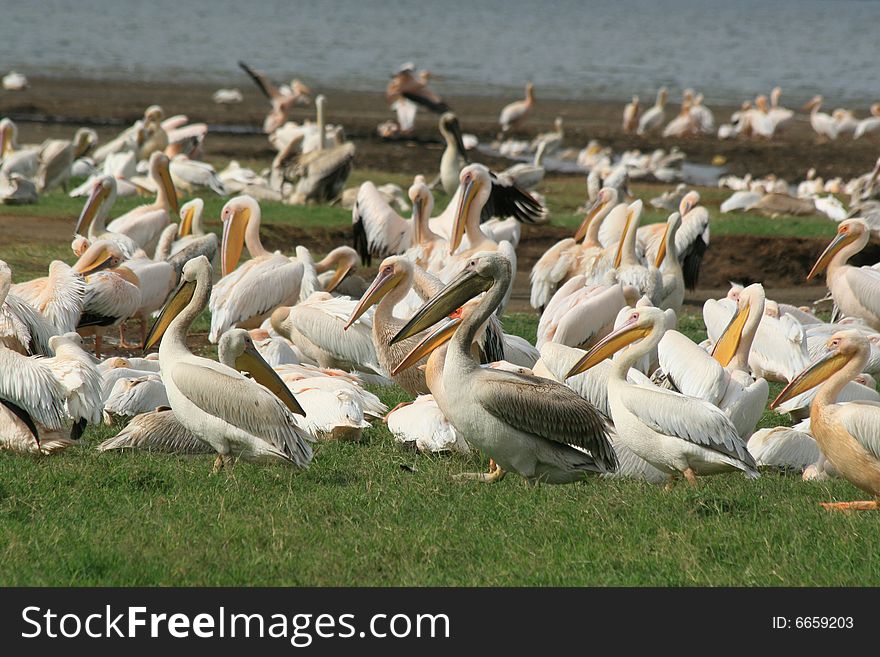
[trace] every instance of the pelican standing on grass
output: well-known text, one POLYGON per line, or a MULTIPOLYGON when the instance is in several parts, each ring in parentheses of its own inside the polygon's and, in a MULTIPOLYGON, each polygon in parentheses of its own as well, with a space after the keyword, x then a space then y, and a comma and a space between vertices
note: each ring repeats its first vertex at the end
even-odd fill
POLYGON ((215 472, 238 458, 254 462, 269 462, 278 461, 304 468, 310 464, 312 457, 311 439, 297 427, 296 421, 289 407, 259 382, 277 380, 277 374, 261 359, 251 357, 249 365, 253 380, 223 364, 191 354, 186 344, 187 331, 206 306, 211 292, 211 265, 202 255, 184 265, 180 284, 171 297, 148 335, 147 348, 160 342, 159 353, 160 368, 170 404, 176 417, 184 427, 214 448, 218 455, 214 465, 215 472))
POLYGON ((619 358, 614 361, 607 385, 610 412, 620 441, 636 454, 661 471, 676 476, 683 476, 692 485, 696 485, 697 476, 740 470, 750 477, 758 477, 757 466, 733 424, 721 410, 704 401, 654 386, 630 384, 626 379, 630 368, 657 346, 666 330, 666 314, 658 308, 640 307, 633 310, 621 325, 584 355, 568 372, 566 379, 587 370, 619 351, 624 350, 619 358))
POLYGON ((476 309, 462 322, 449 344, 442 375, 443 401, 438 400, 445 415, 465 438, 495 461, 498 467, 494 472, 475 476, 480 481, 496 481, 507 471, 518 472, 531 483, 541 482, 559 484, 577 481, 590 475, 615 470, 616 459, 601 416, 595 408, 567 387, 546 379, 481 367, 472 357, 471 346, 478 330, 502 302, 511 281, 512 273, 509 261, 500 253, 484 253, 471 258, 461 273, 419 311, 390 342, 394 343, 412 336, 440 321, 471 298, 487 291, 476 309))
POLYGON ((776 408, 782 403, 819 385, 819 389, 810 406, 810 430, 824 455, 839 474, 860 489, 872 495, 875 499, 867 501, 822 503, 825 508, 836 510, 875 510, 880 508, 880 404, 869 402, 834 403, 844 386, 862 371, 870 355, 870 344, 857 329, 835 333, 827 343, 829 351, 791 381, 773 402, 770 408, 776 408))

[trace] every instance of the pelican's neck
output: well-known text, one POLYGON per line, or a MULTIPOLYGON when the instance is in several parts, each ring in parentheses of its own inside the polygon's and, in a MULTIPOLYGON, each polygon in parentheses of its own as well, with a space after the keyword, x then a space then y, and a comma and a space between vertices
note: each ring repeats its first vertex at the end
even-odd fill
POLYGON ((317 116, 316 116, 318 131, 318 143, 317 150, 322 151, 324 147, 325 118, 324 117, 324 103, 323 99, 319 99, 316 103, 316 110, 317 116))
POLYGON ((435 276, 417 264, 413 263, 412 280, 412 286, 416 293, 423 301, 427 301, 438 293, 443 288, 443 283, 435 276))
POLYGON ((260 257, 270 255, 270 252, 263 247, 259 234, 261 222, 261 211, 255 203, 251 208, 251 212, 245 232, 245 244, 249 253, 251 258, 260 257))
POLYGON ((823 408, 836 403, 841 392, 847 384, 860 374, 868 359, 868 353, 860 351, 851 357, 841 369, 834 373, 820 385, 811 405, 811 417, 817 417, 823 408))
POLYGON ((841 268, 847 265, 847 261, 853 256, 861 251, 865 245, 860 239, 841 248, 831 259, 826 269, 826 280, 829 282, 836 277, 841 268))
POLYGON ((164 352, 166 354, 183 351, 189 352, 186 342, 186 338, 189 328, 207 305, 211 292, 212 284, 209 276, 204 276, 201 271, 196 280, 196 285, 192 299, 169 325, 161 341, 159 353, 161 361, 164 352))
POLYGON ((655 324, 648 336, 630 345, 620 352, 618 357, 613 360, 613 375, 618 379, 622 381, 626 381, 628 372, 638 361, 657 347, 666 329, 665 325, 659 325, 655 324))
POLYGON ((748 361, 750 352, 756 333, 764 314, 764 300, 762 299, 755 305, 750 306, 748 317, 742 331, 741 337, 739 343, 732 359, 725 368, 728 372, 739 371, 750 372, 748 361))
POLYGON ((172 217, 172 204, 165 187, 159 175, 152 176, 157 185, 157 196, 153 207, 165 209, 172 217))
POLYGON ((639 217, 634 217, 630 225, 629 225, 626 233, 623 237, 623 245, 621 253, 621 266, 638 264, 635 247, 636 243, 637 232, 639 227, 639 217))
POLYGON ((533 87, 527 86, 525 90, 525 101, 527 105, 531 106, 534 102, 534 92, 533 87))
POLYGON ((417 213, 414 212, 412 217, 414 229, 414 244, 425 244, 439 239, 439 235, 432 231, 429 223, 431 214, 433 210, 433 198, 428 198, 419 207, 420 211, 417 213))
POLYGON ((393 314, 394 307, 406 297, 413 285, 413 271, 410 269, 406 269, 403 277, 379 302, 376 308, 373 326, 378 328, 378 325, 387 325, 391 322, 396 320, 393 314))
POLYGON ((602 222, 611 210, 612 204, 610 203, 592 219, 588 227, 582 243, 585 246, 601 246, 599 236, 602 222))
POLYGON ((102 235, 107 232, 106 225, 106 220, 109 214, 109 211, 113 204, 114 197, 108 196, 101 204, 96 213, 89 227, 88 234, 88 238, 93 242, 102 235))
MULTIPOLYGON (((465 234, 472 250, 479 245, 487 241, 490 241, 480 228, 480 217, 482 209, 488 200, 488 194, 483 198, 475 198, 473 202, 468 209, 468 213, 465 224, 465 234)), ((481 190, 479 196, 483 197, 483 191, 481 190)))
POLYGON ((471 347, 479 331, 503 301, 510 282, 511 276, 509 272, 494 280, 493 284, 477 306, 461 323, 450 342, 449 354, 459 366, 463 366, 470 369, 479 367, 478 363, 474 360, 471 347))

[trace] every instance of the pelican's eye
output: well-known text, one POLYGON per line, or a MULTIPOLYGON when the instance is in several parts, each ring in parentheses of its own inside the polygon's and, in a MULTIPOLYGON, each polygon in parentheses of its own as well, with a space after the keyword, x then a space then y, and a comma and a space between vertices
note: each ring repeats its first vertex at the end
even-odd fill
POLYGON ((638 312, 634 312, 630 315, 629 320, 632 321, 637 321, 639 318, 639 314, 638 312))
POLYGON ((384 274, 391 274, 393 271, 393 267, 389 265, 384 268, 383 271, 384 274))

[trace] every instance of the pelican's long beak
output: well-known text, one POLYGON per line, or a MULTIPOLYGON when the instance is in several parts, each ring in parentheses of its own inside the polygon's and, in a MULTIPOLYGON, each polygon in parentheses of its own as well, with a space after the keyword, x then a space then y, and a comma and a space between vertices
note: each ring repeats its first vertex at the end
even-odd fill
POLYGON ((113 255, 106 249, 102 249, 84 261, 81 257, 72 268, 75 271, 84 276, 106 269, 111 265, 114 259, 113 255))
POLYGON ((635 214, 634 210, 628 208, 627 212, 625 224, 620 236, 614 262, 614 268, 618 268, 621 263, 624 246, 629 229, 630 230, 635 214))
POLYGON ((667 223, 663 233, 657 255, 654 264, 655 268, 659 268, 663 262, 666 256, 667 252, 667 247, 666 242, 670 228, 670 224, 667 223))
POLYGON ((588 210, 586 215, 576 231, 574 235, 574 240, 578 242, 582 241, 586 235, 588 228, 599 212, 604 207, 606 202, 602 200, 602 196, 599 196, 588 210))
POLYGON ((179 215, 179 204, 177 194, 170 172, 168 165, 167 164, 159 167, 159 174, 160 182, 171 206, 171 211, 175 217, 179 215))
POLYGON ((427 356, 432 352, 444 344, 449 341, 462 320, 460 316, 454 317, 450 317, 429 334, 412 349, 397 366, 395 366, 390 375, 395 376, 400 373, 411 367, 427 356))
POLYGON ((632 343, 647 336, 651 331, 651 327, 642 327, 637 325, 637 320, 629 320, 593 346, 570 370, 566 375, 566 379, 586 371, 632 343))
POLYGON ((348 321, 343 328, 346 330, 356 321, 372 306, 376 304, 398 284, 399 278, 393 269, 387 272, 382 269, 378 274, 353 311, 348 321))
POLYGON ((238 371, 250 374, 255 381, 265 387, 277 396, 292 413, 305 416, 305 411, 277 373, 262 357, 252 342, 245 349, 235 360, 235 366, 238 371))
POLYGON ((750 305, 747 301, 744 307, 737 310, 726 328, 716 343, 712 351, 712 357, 724 367, 729 364, 736 352, 741 341, 743 329, 749 315, 750 305))
POLYGON ((5 157, 7 148, 10 142, 8 135, 9 129, 5 126, 0 127, 0 159, 5 157))
POLYGON ((452 122, 451 129, 453 135, 455 139, 458 150, 464 159, 465 163, 469 163, 469 160, 466 149, 464 145, 462 134, 459 122, 456 120, 452 122))
POLYGON ((164 307, 151 328, 145 340, 144 349, 145 352, 160 342, 162 337, 170 324, 191 301, 195 292, 196 282, 182 280, 164 307))
POLYGON ((246 208, 234 209, 232 216, 224 224, 221 248, 221 260, 222 276, 226 276, 237 267, 244 244, 245 233, 250 216, 250 210, 246 208))
POLYGON ((412 217, 414 236, 414 244, 421 244, 423 237, 421 219, 422 202, 420 198, 416 198, 413 202, 412 209, 412 217))
POLYGON ((109 190, 100 184, 95 184, 89 197, 77 221, 74 232, 75 234, 84 235, 88 232, 89 227, 109 194, 109 190))
POLYGON ((412 336, 432 326, 479 294, 488 290, 494 282, 470 270, 464 270, 441 290, 434 298, 425 303, 422 307, 396 335, 391 339, 390 344, 394 344, 402 340, 412 336))
POLYGON ((838 233, 822 253, 807 276, 808 281, 825 270, 832 259, 841 249, 856 239, 856 236, 850 233, 838 233))
POLYGON ((325 287, 325 291, 329 293, 335 290, 336 288, 346 277, 353 269, 354 265, 351 263, 343 263, 335 271, 333 276, 325 287))
POLYGON ((471 206, 479 188, 476 180, 472 178, 468 181, 461 194, 451 235, 449 245, 449 254, 453 255, 460 245, 465 232, 466 222, 471 206))
POLYGON ((192 234, 194 218, 196 209, 194 204, 187 207, 186 209, 178 230, 178 237, 181 238, 192 234))
POLYGON ((844 366, 848 362, 849 358, 835 349, 827 353, 795 377, 780 393, 770 405, 770 409, 775 409, 784 402, 806 392, 819 385, 844 366))

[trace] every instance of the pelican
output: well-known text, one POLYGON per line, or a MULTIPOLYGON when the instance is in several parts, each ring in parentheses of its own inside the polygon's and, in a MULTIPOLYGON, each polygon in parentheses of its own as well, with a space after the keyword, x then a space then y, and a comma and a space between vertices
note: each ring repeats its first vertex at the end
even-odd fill
POLYGON ((432 90, 427 88, 428 81, 432 75, 430 71, 424 70, 416 73, 414 64, 407 62, 393 74, 386 90, 386 96, 389 103, 393 103, 401 98, 422 106, 435 113, 443 113, 449 111, 449 107, 441 97, 432 90))
MULTIPOLYGON (((340 196, 353 165, 356 149, 353 143, 348 141, 341 141, 329 148, 325 147, 324 139, 319 137, 316 149, 300 156, 295 165, 296 182, 293 194, 289 197, 288 202, 294 204, 303 204, 313 202, 326 202, 334 200, 340 196)), ((318 112, 317 135, 323 137, 325 130, 323 109, 325 101, 324 96, 318 96, 315 101, 318 112)))
POLYGON ((710 135, 714 132, 715 121, 712 111, 703 104, 704 100, 703 94, 699 93, 693 99, 690 109, 690 114, 692 127, 695 132, 710 135))
MULTIPOLYGON (((141 336, 140 343, 135 346, 143 347, 146 335, 148 318, 155 312, 161 309, 169 294, 177 284, 178 275, 171 263, 165 260, 154 260, 147 257, 142 251, 137 251, 135 256, 125 262, 125 267, 132 272, 137 278, 141 299, 139 307, 132 317, 140 320, 141 330, 141 336)), ((120 347, 125 348, 129 347, 122 339, 124 335, 121 328, 120 347)))
POLYGON ((14 71, 11 71, 2 77, 2 85, 3 89, 13 91, 20 91, 25 89, 30 85, 25 75, 14 71))
POLYGON ((461 323, 449 344, 442 373, 443 400, 436 400, 446 416, 466 440, 487 454, 499 466, 491 475, 477 475, 483 481, 496 481, 506 471, 517 472, 532 483, 542 482, 560 484, 581 480, 591 474, 615 470, 616 460, 601 417, 594 407, 568 388, 550 380, 482 367, 472 358, 471 346, 478 330, 502 302, 510 285, 512 272, 509 261, 501 254, 485 253, 471 259, 462 272, 416 314, 391 341, 396 343, 432 326, 466 301, 483 292, 487 292, 475 310, 461 323))
POLYGON ((35 145, 20 146, 17 141, 18 131, 16 124, 8 118, 3 118, 0 122, 0 163, 0 173, 7 177, 17 174, 26 179, 33 179, 39 167, 39 161, 40 147, 35 145))
POLYGON ((186 346, 186 332, 207 305, 211 287, 211 267, 206 257, 200 256, 184 265, 180 284, 150 330, 147 341, 148 348, 161 341, 159 352, 160 367, 171 407, 180 423, 198 437, 212 446, 218 454, 215 464, 215 471, 237 458, 255 462, 279 461, 304 468, 308 466, 312 458, 310 438, 298 429, 293 413, 283 401, 258 382, 277 380, 277 375, 261 358, 248 354, 252 380, 230 367, 192 354, 186 346))
POLYGON ((641 217, 643 204, 641 200, 637 200, 627 208, 627 218, 622 237, 618 244, 613 267, 605 276, 605 283, 616 283, 637 288, 640 295, 647 296, 653 305, 658 305, 664 293, 662 276, 656 266, 646 266, 641 264, 636 254, 636 244, 637 230, 641 217))
POLYGON ((224 206, 220 216, 224 226, 221 250, 222 272, 223 277, 212 290, 210 302, 211 318, 210 342, 217 343, 222 333, 231 327, 256 328, 279 306, 292 305, 298 300, 303 274, 303 264, 278 253, 271 253, 263 247, 259 235, 261 216, 260 206, 252 197, 245 195, 230 200, 224 206), (246 246, 251 259, 236 270, 243 246, 246 246))
POLYGON ((97 142, 97 135, 93 129, 81 128, 76 132, 73 140, 56 139, 48 140, 41 146, 39 167, 35 180, 38 192, 43 193, 48 191, 57 186, 62 185, 66 191, 67 183, 71 176, 71 168, 75 160, 85 155, 97 142))
POLYGON ((538 146, 531 164, 522 162, 513 165, 501 172, 500 177, 505 177, 510 178, 519 187, 527 191, 533 191, 544 178, 546 171, 543 164, 543 160, 547 150, 547 142, 541 142, 538 146))
POLYGON ((523 123, 534 106, 535 101, 533 84, 530 82, 525 85, 525 99, 510 103, 501 110, 498 121, 503 132, 507 132, 511 127, 517 127, 523 123))
POLYGON ((858 502, 822 503, 825 508, 840 510, 864 510, 880 508, 880 454, 880 404, 859 402, 836 404, 835 400, 846 384, 862 370, 870 355, 870 347, 865 337, 856 331, 842 331, 833 335, 827 344, 829 352, 806 369, 790 382, 770 406, 775 408, 785 401, 820 385, 810 408, 810 422, 811 432, 824 455, 841 476, 857 487, 873 496, 875 500, 858 502))
POLYGON ((20 205, 35 204, 38 199, 37 189, 33 182, 17 173, 13 173, 8 176, 0 170, 0 204, 9 205, 20 205))
POLYGON ((58 259, 50 263, 47 276, 11 286, 11 291, 42 315, 60 332, 66 333, 74 330, 82 312, 86 286, 81 272, 58 259))
POLYGON ((263 125, 264 133, 271 134, 284 123, 291 108, 297 104, 308 104, 310 89, 298 80, 294 80, 288 88, 280 88, 273 83, 263 73, 252 68, 240 60, 239 65, 252 79, 271 103, 272 108, 265 118, 263 125))
MULTIPOLYGON (((437 294, 442 287, 442 283, 403 256, 391 256, 381 263, 378 274, 353 311, 344 327, 346 331, 372 306, 377 306, 372 318, 372 340, 379 363, 385 372, 390 372, 423 336, 417 335, 393 344, 388 341, 405 325, 406 320, 395 317, 393 311, 414 287, 425 301, 437 294)), ((428 392, 424 372, 417 367, 410 367, 391 379, 410 394, 424 394, 428 392)))
POLYGON ((74 423, 70 436, 71 440, 78 440, 89 423, 96 425, 101 421, 103 404, 102 383, 101 376, 90 356, 84 351, 82 337, 75 332, 67 332, 62 335, 54 336, 50 339, 50 344, 55 356, 44 360, 64 390, 68 415, 73 419, 74 423))
POLYGON ((123 377, 116 380, 104 402, 105 423, 110 426, 115 418, 129 418, 148 412, 158 407, 168 405, 167 393, 161 377, 155 374, 147 374, 133 378, 123 377))
POLYGON ((356 201, 352 209, 353 246, 360 255, 364 265, 370 266, 374 256, 381 257, 403 253, 411 246, 413 228, 420 210, 414 202, 412 212, 412 222, 398 215, 372 181, 365 181, 358 189, 356 201))
POLYGON ((623 286, 617 285, 608 286, 588 284, 585 276, 579 275, 568 280, 553 296, 542 314, 538 324, 536 345, 540 350, 545 343, 552 342, 560 343, 572 347, 587 348, 611 331, 618 312, 628 304, 623 286))
POLYGON ((12 285, 12 272, 6 262, 0 260, 0 346, 24 355, 51 355, 52 351, 49 345, 49 339, 59 331, 37 311, 23 299, 10 292, 12 285))
POLYGON ((432 272, 441 269, 445 260, 448 247, 446 241, 432 230, 430 224, 430 218, 434 205, 434 199, 423 177, 418 175, 409 190, 409 197, 412 203, 413 217, 413 227, 412 245, 405 253, 406 257, 410 259, 423 268, 432 272))
POLYGON ((202 216, 204 208, 204 201, 200 198, 195 198, 180 206, 180 224, 170 224, 163 231, 154 255, 154 260, 162 260, 179 252, 195 240, 207 234, 202 223, 202 216))
POLYGON ((193 159, 184 154, 180 153, 170 159, 169 170, 173 182, 177 188, 181 189, 184 193, 191 194, 203 189, 209 189, 220 196, 228 196, 229 192, 218 175, 213 166, 208 163, 193 159))
POLYGON ((660 247, 653 265, 659 270, 662 266, 662 292, 659 297, 658 307, 664 309, 671 308, 676 314, 680 312, 684 301, 685 289, 684 275, 676 247, 676 235, 682 224, 682 219, 679 213, 675 212, 667 220, 660 247))
POLYGON ((209 454, 215 452, 210 444, 203 441, 181 424, 170 407, 164 406, 149 412, 134 416, 117 435, 103 441, 97 448, 101 452, 114 450, 143 449, 148 451, 181 454, 209 454))
POLYGON ((838 137, 839 125, 832 116, 826 113, 820 112, 820 110, 823 99, 821 95, 815 95, 809 102, 805 104, 803 110, 810 110, 810 122, 811 126, 816 133, 820 141, 834 140, 838 137))
POLYGON ((129 235, 144 251, 153 252, 163 229, 171 222, 172 218, 180 215, 177 194, 169 170, 169 159, 162 152, 157 152, 150 156, 149 165, 150 175, 157 187, 157 196, 153 203, 139 206, 112 221, 107 227, 107 231, 129 235))
POLYGON ((857 267, 846 264, 850 257, 864 249, 870 239, 870 232, 866 223, 860 219, 850 219, 840 223, 836 236, 820 256, 807 276, 807 281, 826 270, 826 283, 837 307, 844 316, 859 318, 875 330, 880 330, 880 271, 867 266, 857 267))
POLYGON ((877 131, 880 127, 880 103, 873 103, 870 108, 870 116, 859 121, 853 133, 853 140, 858 139, 867 134, 877 131))
MULTIPOLYGON (((100 240, 110 240, 114 242, 125 257, 130 257, 141 247, 132 237, 127 234, 111 231, 106 227, 106 220, 117 196, 117 185, 114 177, 106 175, 95 180, 90 194, 80 214, 74 231, 76 235, 86 235, 90 244, 100 240)), ((83 252, 73 248, 77 255, 81 256, 83 252)), ((73 244, 78 244, 76 238, 73 244)), ((89 243, 83 242, 86 247, 89 243)))
POLYGON ((413 401, 399 404, 387 414, 385 420, 389 430, 397 442, 407 445, 413 445, 418 451, 431 453, 444 452, 470 453, 470 449, 466 441, 444 415, 432 395, 420 395, 413 401))
MULTIPOLYGON (((769 394, 769 386, 765 379, 751 377, 748 365, 749 356, 756 333, 764 315, 765 294, 760 283, 743 288, 738 299, 736 312, 724 332, 715 344, 711 355, 678 331, 666 331, 658 345, 658 357, 665 385, 688 396, 705 400, 725 412, 743 440, 747 440, 754 430, 763 413, 769 394)), ((657 380, 659 370, 653 378, 657 380)))
POLYGON ((452 112, 446 112, 439 119, 439 129, 446 143, 446 147, 442 155, 440 165, 440 178, 442 186, 447 195, 452 196, 458 187, 460 170, 468 163, 467 153, 463 143, 461 129, 457 117, 452 112))
POLYGON ((626 105, 623 112, 623 119, 622 128, 625 133, 629 134, 635 132, 638 126, 639 113, 640 107, 638 95, 633 95, 631 102, 626 105))
POLYGON ((644 112, 638 122, 637 134, 642 135, 659 129, 663 124, 665 120, 665 106, 667 101, 668 93, 666 87, 661 87, 658 91, 655 103, 653 106, 644 112))
POLYGON ((696 485, 697 476, 740 470, 750 477, 758 476, 757 467, 733 424, 721 410, 704 401, 650 385, 629 384, 626 377, 631 366, 657 346, 666 328, 666 317, 663 311, 650 307, 641 307, 633 310, 621 326, 597 344, 572 367, 566 378, 584 372, 620 350, 625 349, 613 365, 607 386, 610 411, 620 441, 635 453, 660 471, 676 476, 683 476, 692 485, 696 485))
POLYGON ((692 105, 692 98, 690 90, 686 90, 679 114, 666 125, 661 134, 664 137, 683 137, 692 135, 694 132, 694 121, 691 113, 692 105))
POLYGON ((768 111, 768 117, 772 123, 774 132, 785 125, 790 122, 794 115, 793 110, 780 106, 781 89, 778 85, 771 90, 770 99, 770 107, 768 111))

